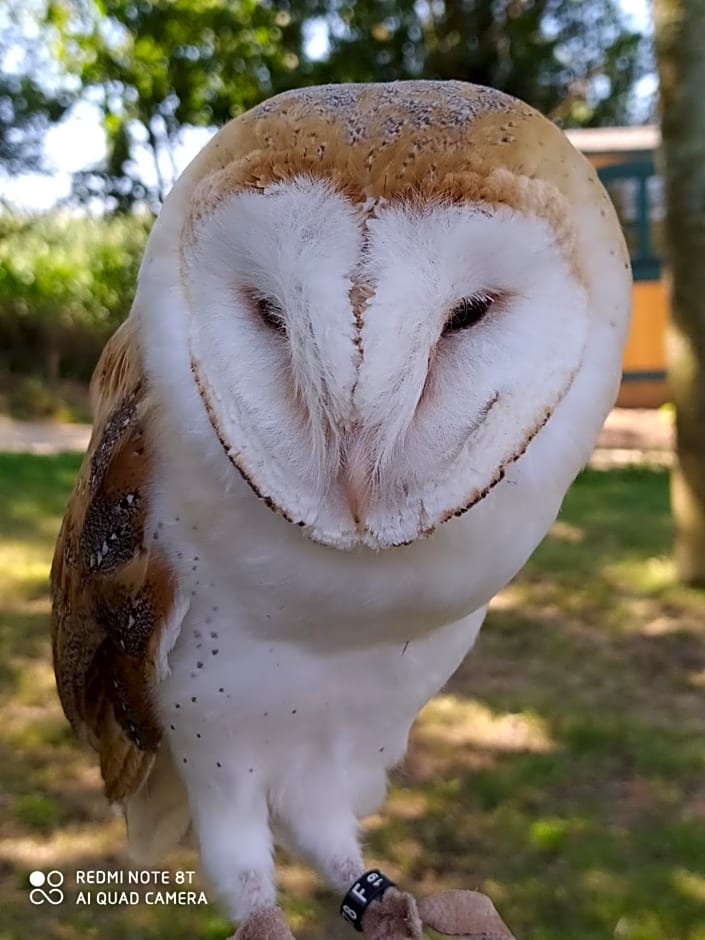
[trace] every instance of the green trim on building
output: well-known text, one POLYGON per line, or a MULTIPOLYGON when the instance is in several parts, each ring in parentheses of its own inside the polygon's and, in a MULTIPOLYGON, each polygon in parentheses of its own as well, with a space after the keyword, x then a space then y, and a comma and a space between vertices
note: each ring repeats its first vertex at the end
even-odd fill
MULTIPOLYGON (((630 246, 633 275, 636 281, 658 281, 661 276, 661 260, 656 253, 652 243, 652 237, 648 187, 649 179, 657 175, 653 159, 649 154, 643 154, 636 158, 614 163, 597 169, 600 179, 609 191, 611 183, 630 179, 636 183, 635 206, 635 220, 620 219, 630 246)), ((616 205, 618 213, 620 206, 616 205)))
POLYGON ((623 372, 622 377, 623 382, 661 381, 666 380, 666 371, 662 369, 656 369, 654 370, 632 370, 623 372))

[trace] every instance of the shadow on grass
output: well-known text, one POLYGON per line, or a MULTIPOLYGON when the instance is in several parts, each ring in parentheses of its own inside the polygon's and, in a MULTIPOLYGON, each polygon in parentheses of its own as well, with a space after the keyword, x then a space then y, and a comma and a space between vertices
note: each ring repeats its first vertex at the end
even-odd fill
MULTIPOLYGON (((461 886, 478 887, 489 892, 520 940, 705 940, 705 626, 705 598, 675 585, 667 557, 671 542, 666 472, 620 469, 586 472, 573 487, 557 525, 519 578, 497 599, 476 648, 439 698, 429 705, 414 729, 408 760, 395 777, 385 810, 368 824, 368 859, 418 892, 461 886)), ((108 907, 75 905, 76 886, 67 883, 67 902, 59 909, 33 908, 27 900, 27 875, 33 868, 100 869, 127 867, 121 821, 107 814, 93 759, 77 746, 64 722, 51 685, 46 608, 34 576, 14 578, 0 621, 0 877, 0 940, 23 938, 129 940, 222 940, 228 929, 215 907, 108 907)), ((52 541, 78 462, 75 457, 37 458, 0 456, 0 487, 12 486, 18 501, 0 508, 3 538, 29 546, 47 571, 52 541)), ((298 940, 340 940, 351 935, 336 915, 338 901, 306 870, 286 859, 282 867, 283 899, 298 940)), ((192 855, 176 857, 174 867, 194 867, 192 855)))

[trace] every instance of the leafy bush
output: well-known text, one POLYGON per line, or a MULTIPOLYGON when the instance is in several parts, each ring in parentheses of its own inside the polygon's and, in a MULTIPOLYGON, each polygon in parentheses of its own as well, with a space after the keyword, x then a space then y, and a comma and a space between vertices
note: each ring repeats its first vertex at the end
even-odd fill
POLYGON ((135 287, 137 274, 151 218, 134 216, 99 218, 57 212, 25 220, 8 215, 0 216, 0 368, 8 372, 39 375, 51 381, 61 377, 88 379, 105 340, 129 312, 135 287))

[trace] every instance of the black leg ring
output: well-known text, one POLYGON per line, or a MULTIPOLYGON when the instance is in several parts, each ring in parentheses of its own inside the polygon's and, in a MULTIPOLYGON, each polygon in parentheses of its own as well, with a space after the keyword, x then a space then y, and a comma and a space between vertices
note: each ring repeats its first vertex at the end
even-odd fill
POLYGON ((394 882, 376 868, 367 872, 353 884, 346 894, 340 908, 340 913, 344 920, 351 924, 358 932, 362 932, 362 920, 364 913, 371 902, 382 897, 388 887, 394 886, 394 882))

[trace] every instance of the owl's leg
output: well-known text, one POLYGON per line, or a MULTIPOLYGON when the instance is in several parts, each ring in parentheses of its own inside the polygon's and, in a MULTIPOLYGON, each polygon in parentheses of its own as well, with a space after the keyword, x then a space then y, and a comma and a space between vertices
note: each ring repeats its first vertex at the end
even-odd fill
POLYGON ((315 792, 307 791, 300 803, 289 796, 284 819, 290 839, 298 852, 310 861, 331 886, 340 891, 344 891, 366 870, 358 836, 358 821, 351 809, 331 803, 331 795, 336 789, 328 786, 325 791, 315 792))
MULTIPOLYGON (((500 918, 489 898, 475 891, 456 891, 431 896, 418 901, 411 895, 392 886, 387 888, 379 900, 373 900, 363 911, 358 905, 356 913, 360 918, 364 940, 424 940, 423 924, 449 936, 464 937, 468 940, 513 940, 511 934, 500 918)), ((287 826, 300 852, 308 857, 331 885, 345 895, 358 884, 363 896, 367 890, 362 876, 366 868, 359 843, 357 818, 352 811, 343 807, 332 798, 336 792, 336 787, 327 787, 324 792, 307 792, 306 805, 300 805, 297 812, 287 814, 287 826)))
POLYGON ((229 940, 294 940, 280 907, 274 907, 254 913, 246 920, 242 924, 234 936, 229 940))
POLYGON ((281 911, 277 906, 272 841, 265 793, 252 789, 235 787, 232 791, 210 789, 197 800, 191 800, 194 807, 194 825, 198 839, 204 876, 232 919, 241 924, 234 940, 294 940, 281 911))
MULTIPOLYGON (((289 831, 299 851, 309 859, 333 888, 345 895, 366 870, 358 835, 358 821, 352 810, 330 802, 337 789, 331 786, 317 796, 309 796, 308 812, 302 811, 289 816, 287 820, 289 831)), ((370 905, 362 918, 364 940, 422 940, 423 936, 421 921, 416 910, 416 903, 413 897, 392 887, 385 892, 383 902, 370 905)))

